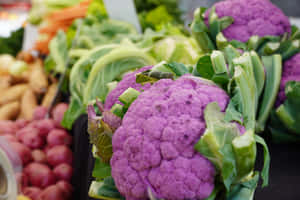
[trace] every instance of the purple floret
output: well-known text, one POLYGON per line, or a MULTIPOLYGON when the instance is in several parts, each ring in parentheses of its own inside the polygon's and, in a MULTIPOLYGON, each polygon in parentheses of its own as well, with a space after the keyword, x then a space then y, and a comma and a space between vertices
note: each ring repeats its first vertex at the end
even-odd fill
POLYGON ((283 67, 281 83, 280 84, 280 88, 276 103, 276 106, 278 106, 282 104, 285 100, 286 99, 285 90, 286 83, 290 81, 300 81, 300 53, 299 53, 295 55, 290 59, 285 62, 283 67))
POLYGON ((106 110, 112 109, 110 108, 116 103, 123 104, 118 101, 119 96, 127 89, 130 87, 135 89, 139 91, 144 91, 150 88, 151 86, 151 84, 150 83, 143 85, 136 83, 136 74, 149 70, 153 67, 151 66, 146 66, 134 72, 126 74, 123 78, 118 84, 116 88, 111 91, 106 98, 104 107, 105 107, 106 110))
POLYGON ((213 190, 214 186, 215 168, 211 162, 194 150, 194 146, 203 134, 206 128, 206 124, 204 120, 204 110, 208 103, 217 102, 223 112, 229 101, 228 95, 221 89, 217 86, 202 79, 190 76, 183 76, 175 81, 168 79, 162 79, 157 82, 149 89, 141 94, 132 104, 125 115, 122 124, 113 135, 112 143, 114 152, 111 160, 112 176, 120 193, 126 197, 126 200, 143 200, 148 199, 146 191, 148 186, 158 198, 162 198, 166 200, 181 200, 185 199, 196 200, 207 198, 213 190))
MULTIPOLYGON (((291 31, 291 28, 289 20, 279 8, 274 5, 268 0, 226 0, 215 4, 216 12, 220 18, 226 16, 230 16, 234 18, 234 23, 224 30, 223 33, 227 39, 232 40, 237 40, 243 42, 248 41, 251 36, 256 35, 261 37, 269 35, 274 36, 279 36, 291 31)), ((209 10, 206 14, 206 23, 208 22, 207 18, 209 13, 209 10)))

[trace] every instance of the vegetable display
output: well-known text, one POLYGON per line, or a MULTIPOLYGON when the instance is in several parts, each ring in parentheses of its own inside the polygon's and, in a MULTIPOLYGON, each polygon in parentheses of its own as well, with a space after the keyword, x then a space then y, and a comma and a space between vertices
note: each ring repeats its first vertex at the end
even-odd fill
MULTIPOLYGON (((176 63, 164 64, 144 68, 127 75, 108 96, 104 105, 97 101, 98 110, 103 114, 97 117, 92 105, 88 106, 90 140, 95 145, 94 153, 96 160, 93 176, 97 179, 91 184, 90 196, 102 199, 119 199, 123 198, 130 199, 214 199, 240 198, 243 194, 245 199, 252 199, 259 177, 259 172, 253 171, 256 158, 256 143, 261 143, 265 149, 265 164, 261 174, 264 186, 268 185, 268 177, 269 157, 267 148, 262 138, 255 135, 256 90, 250 90, 255 88, 255 81, 250 82, 251 78, 255 79, 254 75, 250 75, 247 66, 235 66, 235 79, 231 81, 237 92, 230 98, 226 92, 212 81, 191 75, 189 69, 183 65, 176 63), (233 111, 233 102, 239 109, 239 119, 229 118, 233 111)), ((210 61, 221 67, 218 56, 212 57, 210 61)), ((242 59, 243 55, 236 58, 242 59)))
POLYGON ((72 138, 66 130, 62 129, 60 122, 67 108, 66 104, 61 103, 54 108, 51 114, 51 119, 46 119, 47 109, 43 107, 38 107, 34 112, 33 120, 31 121, 26 120, 8 121, 0 121, 1 130, 0 135, 5 138, 13 150, 20 156, 24 170, 19 174, 17 174, 19 185, 19 191, 24 195, 28 197, 32 200, 64 200, 71 199, 73 189, 70 183, 73 172, 72 162, 73 160, 73 154, 70 148, 72 144, 72 138))
MULTIPOLYGON (((27 63, 23 60, 13 58, 11 55, 4 54, 0 56, 0 90, 2 93, 0 100, 0 120, 8 120, 21 119, 32 120, 34 111, 40 104, 48 109, 57 89, 57 84, 55 79, 48 76, 45 72, 43 68, 43 62, 39 59, 27 59, 27 63)), ((26 58, 23 56, 24 60, 26 58)))
POLYGON ((254 115, 257 120, 256 131, 261 132, 265 131, 270 132, 274 141, 279 142, 298 142, 297 129, 298 114, 296 107, 299 100, 298 90, 297 53, 300 52, 300 43, 299 30, 296 26, 291 26, 288 17, 278 8, 269 1, 265 0, 259 1, 255 0, 249 1, 229 1, 225 0, 215 4, 212 8, 207 11, 203 8, 199 8, 195 13, 195 18, 191 26, 192 31, 195 38, 204 51, 210 53, 217 49, 223 52, 228 58, 228 66, 229 74, 224 73, 227 67, 223 65, 223 71, 218 71, 213 64, 205 62, 206 56, 200 58, 200 64, 204 62, 210 70, 204 67, 197 72, 203 76, 210 79, 219 84, 223 84, 223 87, 231 86, 232 75, 234 74, 233 66, 240 65, 246 65, 253 69, 251 73, 255 74, 256 88, 259 92, 256 98, 256 105, 258 109, 254 115), (234 58, 242 52, 247 52, 243 54, 244 59, 238 60, 234 58), (262 58, 262 62, 258 62, 258 56, 262 58), (253 51, 257 51, 249 54, 248 56, 247 51, 253 51), (277 102, 276 100, 277 94, 279 95, 277 102), (236 47, 238 51, 234 50, 236 47))

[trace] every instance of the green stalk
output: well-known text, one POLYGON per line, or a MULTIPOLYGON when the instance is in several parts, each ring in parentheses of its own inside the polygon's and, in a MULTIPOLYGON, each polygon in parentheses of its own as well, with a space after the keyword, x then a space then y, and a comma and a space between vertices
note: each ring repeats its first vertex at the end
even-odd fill
POLYGON ((217 74, 227 73, 227 67, 224 55, 223 54, 221 51, 213 51, 211 55, 212 64, 216 75, 217 74))
POLYGON ((227 61, 229 65, 228 70, 229 68, 230 75, 233 76, 234 72, 234 67, 233 60, 241 55, 240 52, 231 45, 227 45, 224 49, 223 51, 227 60, 227 61))
POLYGON ((191 25, 192 34, 195 39, 202 50, 202 51, 206 53, 210 52, 215 49, 215 46, 213 42, 210 38, 208 34, 208 29, 205 23, 202 15, 204 14, 205 10, 206 9, 200 8, 199 8, 195 10, 194 15, 194 19, 191 25))
POLYGON ((124 113, 123 111, 124 107, 122 105, 118 104, 114 104, 111 109, 111 112, 117 116, 121 118, 123 117, 124 113))
POLYGON ((242 179, 247 176, 253 171, 256 158, 256 143, 254 138, 254 134, 253 130, 249 130, 241 136, 235 138, 232 143, 233 149, 234 150, 237 167, 237 177, 238 179, 242 179))
POLYGON ((263 55, 269 55, 274 54, 278 49, 279 51, 280 43, 281 42, 269 42, 265 44, 259 51, 260 54, 263 55))
POLYGON ((129 88, 119 96, 119 101, 123 103, 124 105, 124 107, 129 108, 129 107, 133 101, 135 101, 140 94, 140 92, 130 87, 131 88, 129 88))
POLYGON ((226 49, 224 48, 227 47, 229 43, 228 42, 228 41, 225 37, 221 31, 220 34, 219 32, 216 38, 216 42, 217 46, 218 49, 222 50, 226 49))
POLYGON ((262 58, 263 63, 266 70, 266 84, 262 101, 258 116, 257 125, 256 129, 259 133, 265 129, 265 125, 271 111, 275 103, 279 88, 281 79, 282 67, 282 63, 281 56, 279 55, 275 55, 271 56, 267 56, 262 58))
POLYGON ((245 126, 246 130, 253 129, 255 128, 255 122, 256 94, 256 90, 254 82, 249 77, 245 70, 241 67, 236 65, 235 70, 234 79, 236 83, 236 85, 239 89, 238 90, 240 94, 241 101, 242 107, 242 113, 245 126))
POLYGON ((243 68, 247 75, 250 82, 249 84, 254 88, 254 92, 250 95, 253 95, 255 99, 254 103, 255 114, 258 106, 258 94, 259 94, 256 83, 253 66, 251 57, 249 52, 247 52, 240 56, 240 57, 233 60, 233 61, 235 65, 239 65, 243 68))
POLYGON ((260 45, 261 44, 261 40, 259 36, 256 35, 251 37, 250 38, 248 41, 248 49, 256 51, 260 45))
POLYGON ((264 87, 265 81, 265 74, 263 65, 259 57, 255 51, 251 51, 250 54, 251 60, 253 65, 253 69, 256 82, 257 92, 257 97, 259 98, 262 93, 264 87))

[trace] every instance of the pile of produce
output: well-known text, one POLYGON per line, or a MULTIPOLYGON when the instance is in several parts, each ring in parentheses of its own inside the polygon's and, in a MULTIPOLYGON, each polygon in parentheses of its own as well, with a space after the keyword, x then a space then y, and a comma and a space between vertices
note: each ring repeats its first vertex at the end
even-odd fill
MULTIPOLYGON (((240 92, 233 94, 228 94, 216 83, 192 74, 191 69, 181 64, 160 64, 153 67, 146 67, 136 72, 126 75, 109 94, 103 106, 98 100, 97 105, 102 116, 97 116, 93 106, 88 106, 89 122, 88 133, 93 144, 96 161, 95 169, 93 174, 97 181, 93 182, 90 189, 90 196, 102 199, 146 199, 223 199, 225 196, 238 199, 242 197, 252 199, 260 174, 263 180, 263 186, 268 185, 268 169, 270 160, 264 140, 255 134, 255 114, 257 110, 256 99, 258 91, 254 90, 256 81, 249 81, 256 78, 254 74, 249 74, 249 68, 242 66, 235 66, 235 72, 232 82, 232 90, 240 92), (256 158, 256 143, 262 144, 265 149, 265 163, 262 172, 254 171, 254 166, 256 158), (242 110, 233 110, 233 103, 242 110), (238 121, 234 115, 242 117, 238 121)), ((220 51, 216 52, 207 60, 213 63, 216 68, 226 68, 226 62, 224 56, 220 51)), ((237 56, 237 60, 244 57, 237 56)))
POLYGON ((57 33, 60 30, 67 31, 67 30, 72 24, 75 19, 85 17, 90 1, 84 1, 71 7, 69 7, 56 11, 54 11, 48 14, 44 22, 45 23, 41 25, 39 29, 39 39, 36 43, 34 49, 45 55, 49 53, 49 43, 57 33))
POLYGON ((51 114, 51 118, 47 118, 47 109, 44 107, 37 107, 33 114, 33 119, 30 121, 26 120, 8 121, 0 121, 0 135, 6 139, 13 150, 18 154, 21 159, 23 167, 23 172, 17 175, 17 179, 19 183, 19 189, 22 194, 28 197, 32 200, 64 200, 71 199, 72 193, 72 186, 70 183, 72 177, 73 169, 72 165, 73 159, 73 154, 71 150, 72 138, 69 133, 60 126, 61 121, 68 106, 67 104, 62 103, 55 106, 51 114))
MULTIPOLYGON (((300 52, 300 37, 299 30, 296 26, 291 26, 288 18, 280 9, 267 0, 253 0, 249 1, 243 0, 235 0, 231 1, 223 1, 218 3, 209 10, 203 8, 199 9, 195 12, 195 18, 191 27, 193 35, 203 50, 208 53, 216 49, 220 50, 230 57, 229 69, 231 72, 233 63, 232 56, 240 53, 232 51, 232 47, 238 48, 240 52, 255 50, 262 57, 265 73, 261 78, 259 87, 264 89, 263 94, 259 100, 260 111, 257 114, 257 118, 258 124, 256 128, 258 132, 271 132, 272 139, 277 142, 299 142, 299 129, 297 128, 300 121, 298 111, 299 99, 299 71, 296 66, 299 66, 298 52, 300 52), (265 82, 261 81, 265 78, 265 82)), ((254 68, 254 73, 258 72, 254 68)), ((218 72, 214 71, 218 74, 223 74, 218 72)), ((253 62, 252 64, 257 65, 253 62)))
POLYGON ((43 63, 40 59, 36 59, 30 56, 27 56, 20 54, 20 56, 27 61, 16 59, 9 55, 3 54, 5 55, 0 55, 0 90, 1 94, 0 101, 0 120, 9 120, 22 119, 31 120, 33 115, 34 110, 40 105, 46 108, 50 106, 52 100, 55 95, 57 88, 57 83, 55 79, 47 75, 43 67, 43 63))

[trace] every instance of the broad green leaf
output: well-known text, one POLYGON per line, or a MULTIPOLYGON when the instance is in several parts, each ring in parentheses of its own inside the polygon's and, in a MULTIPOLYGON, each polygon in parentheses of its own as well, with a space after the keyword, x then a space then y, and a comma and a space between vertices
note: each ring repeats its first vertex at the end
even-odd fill
POLYGON ((287 83, 285 88, 286 98, 285 103, 280 106, 276 109, 276 113, 281 122, 290 132, 295 133, 300 135, 300 86, 300 82, 292 81, 287 83))
POLYGON ((100 158, 96 158, 95 161, 94 170, 93 168, 92 176, 98 180, 101 180, 106 178, 107 177, 111 176, 111 168, 109 164, 102 162, 100 158))
POLYGON ((120 47, 116 49, 98 59, 92 68, 92 70, 90 73, 87 84, 84 91, 84 104, 88 104, 89 102, 98 98, 103 101, 107 95, 108 89, 106 84, 116 79, 119 75, 131 70, 132 70, 149 65, 153 65, 155 61, 150 57, 138 49, 131 47, 120 47))

